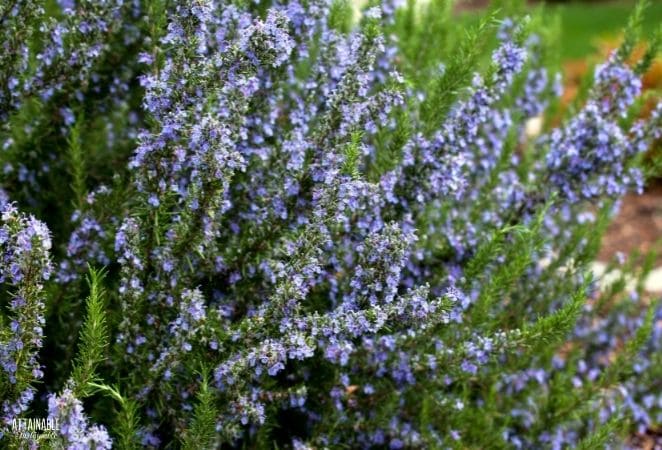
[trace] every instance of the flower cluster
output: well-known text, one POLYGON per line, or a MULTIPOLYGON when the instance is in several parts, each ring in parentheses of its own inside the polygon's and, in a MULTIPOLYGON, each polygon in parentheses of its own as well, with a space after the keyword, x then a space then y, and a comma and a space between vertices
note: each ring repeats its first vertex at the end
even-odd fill
POLYGON ((84 413, 82 403, 73 394, 71 390, 66 389, 59 395, 51 394, 48 399, 48 418, 59 425, 59 434, 61 438, 61 444, 72 450, 100 450, 112 448, 112 441, 104 427, 96 425, 89 425, 88 420, 84 413))
POLYGON ((638 145, 639 138, 648 143, 653 138, 652 133, 660 127, 655 113, 647 127, 647 131, 643 131, 644 126, 639 122, 632 131, 623 130, 617 122, 618 117, 625 115, 641 90, 641 82, 630 68, 613 56, 608 62, 596 69, 595 77, 596 81, 590 99, 580 113, 562 128, 554 130, 549 138, 549 151, 547 155, 548 179, 568 201, 593 200, 605 195, 612 198, 620 196, 633 187, 641 192, 643 188, 642 172, 637 168, 626 166, 634 155, 646 150, 648 144, 638 145))
POLYGON ((37 220, 33 217, 21 215, 13 204, 3 204, 2 211, 0 233, 0 250, 2 254, 0 262, 0 280, 7 288, 5 298, 7 302, 6 311, 6 323, 1 323, 0 334, 0 388, 3 395, 0 431, 10 426, 11 422, 26 411, 34 397, 35 390, 31 383, 44 377, 42 367, 37 358, 38 353, 43 344, 44 313, 45 309, 43 283, 51 276, 51 265, 50 260, 51 240, 50 233, 44 223, 37 220))
MULTIPOLYGON (((617 198, 644 182, 638 159, 661 134, 662 105, 658 104, 647 119, 638 120, 642 62, 632 69, 620 50, 597 68, 593 84, 575 109, 549 115, 561 92, 543 36, 525 20, 503 19, 498 29, 487 22, 472 32, 459 34, 435 1, 425 8, 390 0, 369 6, 357 19, 348 4, 329 0, 242 2, 220 0, 136 1, 59 1, 46 11, 22 1, 8 13, 0 7, 1 36, 10 52, 0 56, 1 225, 0 230, 0 349, 1 439, 17 443, 5 430, 14 418, 37 415, 48 397, 48 417, 60 421, 58 444, 69 448, 228 448, 274 446, 281 448, 559 448, 598 441, 613 431, 627 444, 660 426, 659 366, 660 310, 651 312, 639 291, 623 281, 600 292, 587 274, 617 198), (11 201, 47 220, 54 239, 41 221, 20 213, 11 201), (630 417, 634 426, 616 430, 612 424, 630 417), (449 42, 431 50, 438 34, 449 42), (81 314, 81 299, 87 296, 88 315, 81 314), (58 269, 51 279, 51 257, 58 269), (53 350, 65 357, 53 362, 53 350)), ((632 260, 621 271, 644 276, 648 267, 632 260)))

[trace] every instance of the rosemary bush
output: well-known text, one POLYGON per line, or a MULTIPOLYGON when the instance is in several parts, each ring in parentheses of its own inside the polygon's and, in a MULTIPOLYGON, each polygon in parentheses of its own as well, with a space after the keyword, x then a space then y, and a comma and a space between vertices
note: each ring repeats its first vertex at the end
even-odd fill
POLYGON ((601 237, 625 192, 643 189, 647 176, 641 155, 661 136, 662 105, 641 94, 641 77, 658 53, 660 33, 648 37, 645 55, 633 61, 645 4, 633 11, 622 45, 587 79, 574 102, 562 108, 557 42, 560 24, 541 7, 526 16, 524 2, 497 2, 472 26, 454 20, 451 1, 369 3, 358 18, 346 0, 227 1, 223 0, 17 0, 0 4, 0 204, 2 211, 0 234, 0 446, 10 448, 132 449, 137 448, 635 448, 641 435, 659 433, 662 425, 662 308, 643 293, 641 280, 651 270, 655 255, 630 255, 609 265, 622 276, 601 291, 588 270, 599 249, 601 237), (18 419, 47 417, 59 423, 56 435, 29 438, 17 433, 18 419))

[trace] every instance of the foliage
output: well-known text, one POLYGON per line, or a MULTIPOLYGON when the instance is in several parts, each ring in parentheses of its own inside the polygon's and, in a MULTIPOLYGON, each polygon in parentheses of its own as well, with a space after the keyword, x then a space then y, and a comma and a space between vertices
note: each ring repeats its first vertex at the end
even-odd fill
POLYGON ((466 27, 452 16, 452 2, 370 2, 357 18, 348 1, 106 1, 10 2, 0 6, 0 105, 1 178, 0 295, 0 445, 51 448, 538 448, 634 446, 632 438, 662 427, 661 362, 662 308, 643 295, 642 282, 654 257, 633 255, 609 266, 623 275, 602 291, 589 273, 603 233, 626 191, 644 189, 643 153, 661 136, 662 104, 639 121, 641 75, 656 57, 658 35, 640 61, 629 61, 635 43, 640 41, 645 4, 637 8, 626 30, 624 44, 597 68, 573 107, 559 118, 558 18, 549 21, 544 9, 523 17, 524 1, 496 1, 476 26, 466 27), (61 424, 56 435, 35 443, 12 428, 17 419, 47 417, 61 424))

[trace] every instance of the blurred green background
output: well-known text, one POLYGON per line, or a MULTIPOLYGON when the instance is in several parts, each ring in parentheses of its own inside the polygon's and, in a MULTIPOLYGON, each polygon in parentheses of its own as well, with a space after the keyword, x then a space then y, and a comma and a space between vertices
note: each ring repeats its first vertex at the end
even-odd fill
MULTIPOLYGON (((597 51, 599 42, 617 37, 620 33, 634 7, 635 2, 626 1, 612 2, 594 2, 572 2, 551 4, 547 6, 552 10, 558 10, 561 16, 563 30, 561 38, 562 47, 561 53, 562 59, 572 59, 584 57, 597 51)), ((646 12, 643 26, 646 35, 652 35, 655 29, 662 24, 662 1, 652 1, 646 12)))
MULTIPOLYGON (((621 33, 636 4, 636 0, 602 1, 598 0, 586 1, 547 1, 545 7, 550 13, 550 18, 559 12, 562 21, 561 54, 562 59, 579 59, 595 53, 599 50, 600 42, 616 39, 621 33)), ((480 9, 487 7, 489 1, 483 0, 459 0, 455 7, 461 20, 471 23, 475 21, 480 9)), ((652 0, 646 10, 643 27, 645 34, 651 36, 656 28, 662 24, 662 0, 652 0)), ((532 7, 540 6, 540 2, 531 2, 532 7)))

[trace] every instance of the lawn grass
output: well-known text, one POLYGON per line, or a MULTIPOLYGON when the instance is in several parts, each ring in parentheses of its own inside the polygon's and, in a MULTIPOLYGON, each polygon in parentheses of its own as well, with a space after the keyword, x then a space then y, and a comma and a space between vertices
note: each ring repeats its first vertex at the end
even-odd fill
MULTIPOLYGON (((636 0, 619 0, 615 1, 573 1, 561 3, 549 3, 543 7, 550 18, 559 14, 561 18, 560 56, 562 60, 582 59, 597 52, 601 40, 617 38, 624 28, 636 4, 636 0)), ((645 13, 643 26, 644 36, 650 37, 656 28, 662 24, 662 0, 652 0, 645 13)), ((468 27, 477 24, 480 13, 475 10, 469 9, 459 13, 457 19, 468 27)), ((541 7, 540 2, 531 6, 532 10, 541 7)))
MULTIPOLYGON (((602 38, 616 37, 624 27, 630 14, 634 8, 635 2, 627 1, 617 2, 571 2, 563 4, 548 5, 549 10, 560 12, 562 22, 561 55, 563 59, 578 59, 593 53, 598 49, 597 41, 602 38)), ((646 11, 643 25, 645 36, 652 36, 654 31, 662 22, 662 1, 657 0, 651 3, 646 11)))

